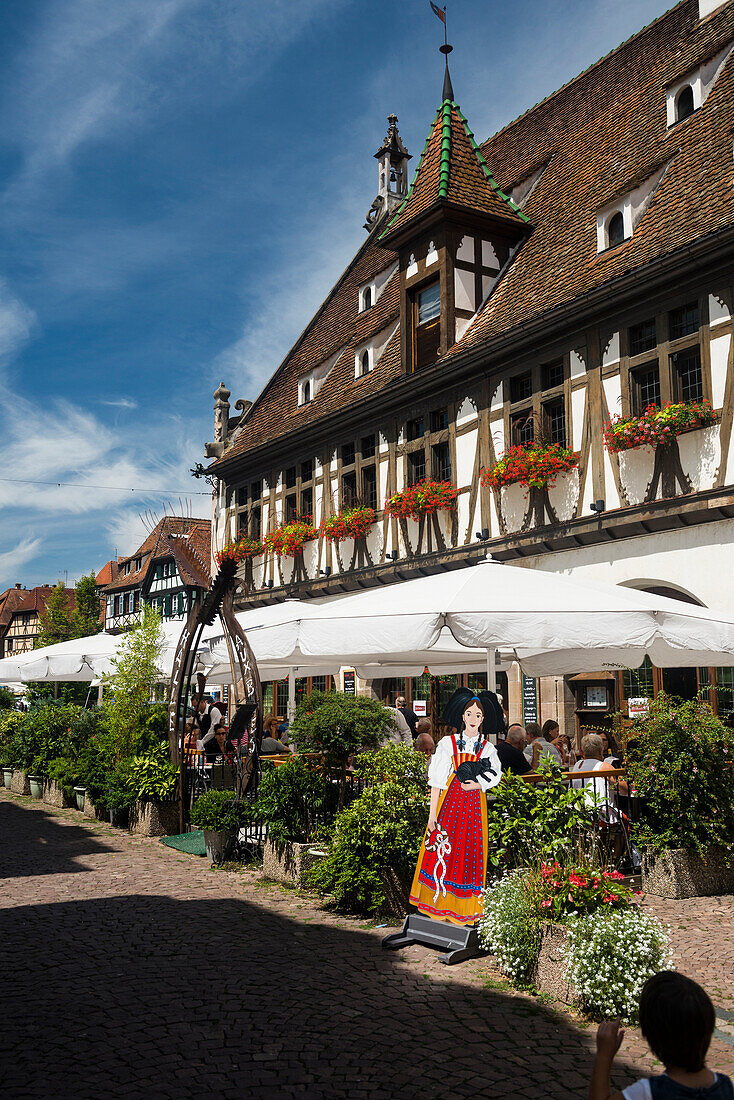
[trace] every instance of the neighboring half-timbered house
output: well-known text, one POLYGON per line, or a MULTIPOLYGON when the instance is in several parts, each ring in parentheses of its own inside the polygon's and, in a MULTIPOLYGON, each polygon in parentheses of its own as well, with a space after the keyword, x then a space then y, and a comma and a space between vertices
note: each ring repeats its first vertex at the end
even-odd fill
MULTIPOLYGON (((223 383, 215 395, 215 441, 206 448, 217 483, 212 528, 215 549, 243 532, 255 542, 302 514, 317 525, 357 505, 375 510, 375 521, 365 533, 338 541, 313 537, 294 558, 269 549, 243 564, 253 601, 331 593, 464 565, 490 552, 500 560, 662 592, 734 614, 731 544, 734 533, 734 162, 734 3, 685 0, 487 141, 478 145, 448 82, 409 189, 406 151, 393 117, 379 154, 379 193, 367 220, 368 238, 255 402, 237 402, 233 418, 223 383), (390 498, 427 479, 451 483, 458 492, 455 508, 406 517, 384 507, 390 498), (563 452, 561 473, 547 486, 526 487, 496 465, 514 447, 550 456, 563 452), (675 410, 668 431, 656 410, 669 404, 675 410)), ((721 711, 734 711, 731 670, 644 670, 636 680, 618 674, 605 697, 610 708, 623 697, 665 688, 689 695, 708 683, 721 711)), ((542 717, 599 714, 602 689, 569 680, 540 686, 542 717)), ((520 716, 518 675, 510 692, 514 718, 520 716)))
MULTIPOLYGON (((0 594, 0 658, 33 650, 38 636, 43 629, 43 619, 46 614, 48 601, 54 589, 49 585, 37 586, 31 589, 23 588, 20 583, 0 594)), ((65 593, 69 612, 74 612, 76 595, 74 589, 65 588, 65 593)))
POLYGON ((208 520, 165 516, 133 555, 117 560, 114 579, 101 590, 106 603, 105 630, 118 631, 128 629, 138 620, 143 603, 149 603, 165 620, 184 620, 187 616, 196 593, 208 589, 210 582, 210 524, 208 520))

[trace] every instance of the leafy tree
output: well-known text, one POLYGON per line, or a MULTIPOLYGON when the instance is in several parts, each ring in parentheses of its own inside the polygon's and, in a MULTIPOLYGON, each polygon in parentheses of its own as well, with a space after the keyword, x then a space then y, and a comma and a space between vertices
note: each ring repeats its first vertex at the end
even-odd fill
POLYGON ((124 637, 112 663, 114 671, 105 681, 106 700, 105 704, 106 724, 109 734, 109 751, 113 761, 118 762, 145 749, 149 725, 150 702, 156 683, 162 678, 158 668, 163 641, 160 617, 146 604, 138 622, 124 637))
POLYGON ((100 621, 100 601, 97 592, 95 573, 91 573, 82 577, 75 583, 75 609, 71 618, 72 632, 72 637, 79 638, 95 634, 101 630, 102 625, 100 621))
POLYGON ((11 710, 15 709, 15 696, 11 690, 3 686, 0 686, 0 710, 11 710))
POLYGON ((41 617, 41 630, 35 641, 34 649, 69 640, 72 636, 72 622, 67 593, 63 583, 59 580, 53 589, 47 601, 45 613, 41 617))

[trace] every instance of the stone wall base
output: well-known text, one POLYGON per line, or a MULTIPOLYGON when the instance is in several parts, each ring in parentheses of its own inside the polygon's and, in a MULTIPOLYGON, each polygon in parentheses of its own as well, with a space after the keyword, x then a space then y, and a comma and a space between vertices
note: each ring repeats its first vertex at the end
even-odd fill
POLYGON ((671 899, 714 896, 734 893, 734 860, 722 849, 710 848, 702 855, 692 849, 670 849, 657 853, 648 848, 643 852, 642 875, 643 892, 671 899))
POLYGON ((305 873, 320 857, 312 853, 310 849, 318 849, 318 845, 311 843, 289 842, 282 846, 277 846, 269 839, 265 842, 263 854, 263 877, 270 880, 286 885, 295 886, 303 885, 305 873))
POLYGON ((137 802, 130 809, 129 824, 130 832, 145 836, 159 836, 176 835, 179 831, 179 807, 177 802, 158 803, 154 802, 137 802))
POLYGON ((58 808, 68 808, 76 805, 75 800, 68 798, 65 794, 61 785, 54 781, 47 780, 44 785, 43 800, 45 803, 58 808))
POLYGON ((14 769, 11 784, 11 792, 18 795, 30 795, 30 786, 27 773, 19 769, 14 769))
POLYGON ((532 980, 535 987, 541 992, 549 995, 562 1002, 569 1004, 577 1004, 579 999, 574 986, 565 978, 566 960, 567 930, 565 926, 552 923, 541 925, 541 943, 538 959, 532 980))

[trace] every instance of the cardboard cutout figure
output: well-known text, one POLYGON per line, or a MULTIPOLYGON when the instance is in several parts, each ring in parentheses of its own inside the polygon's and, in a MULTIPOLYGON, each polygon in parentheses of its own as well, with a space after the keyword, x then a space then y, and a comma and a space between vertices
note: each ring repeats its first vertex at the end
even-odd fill
POLYGON ((473 925, 482 912, 481 894, 486 882, 487 828, 487 805, 485 792, 501 781, 501 767, 496 750, 487 738, 504 728, 504 714, 495 694, 485 691, 475 694, 467 687, 454 692, 443 716, 443 723, 457 729, 459 733, 442 738, 431 760, 428 773, 431 796, 427 833, 421 848, 409 900, 422 913, 432 918, 463 926, 473 925))

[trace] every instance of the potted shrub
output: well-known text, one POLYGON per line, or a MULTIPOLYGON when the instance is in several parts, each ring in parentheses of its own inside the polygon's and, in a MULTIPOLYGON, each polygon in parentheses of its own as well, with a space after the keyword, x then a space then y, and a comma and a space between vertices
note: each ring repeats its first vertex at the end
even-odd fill
POLYGON ((103 792, 98 801, 100 808, 109 812, 110 823, 116 828, 125 828, 128 823, 130 810, 135 801, 135 794, 128 786, 124 776, 118 769, 109 778, 103 792))
POLYGON ((426 515, 432 515, 441 510, 454 510, 459 490, 451 482, 426 479, 416 484, 409 486, 394 494, 386 501, 385 508, 387 512, 400 518, 410 518, 417 520, 426 515))
POLYGON ((133 799, 130 809, 130 830, 147 836, 170 835, 178 830, 178 804, 176 800, 178 781, 178 768, 169 761, 167 745, 161 743, 158 747, 127 761, 123 772, 125 784, 133 799))
POLYGON ((257 807, 258 816, 268 829, 263 855, 263 877, 289 885, 302 885, 306 870, 318 857, 312 849, 319 839, 325 825, 333 819, 339 799, 338 787, 322 769, 294 757, 278 767, 268 767, 262 776, 258 790, 257 807))
POLYGON ((323 521, 320 530, 326 539, 332 542, 341 542, 349 538, 354 539, 366 535, 369 529, 375 521, 375 510, 368 507, 357 506, 340 511, 337 515, 330 516, 323 521))
POLYGON ((333 897, 337 910, 372 915, 388 914, 403 916, 407 909, 410 887, 428 817, 427 785, 424 760, 409 747, 403 744, 386 746, 373 754, 358 757, 357 767, 364 784, 363 792, 339 813, 329 834, 327 857, 313 863, 306 875, 307 884, 333 897))
POLYGON ((48 764, 46 771, 48 783, 51 788, 50 796, 46 800, 57 806, 72 806, 76 804, 74 789, 78 781, 76 766, 64 757, 57 757, 48 764))
POLYGON ((200 796, 195 803, 191 811, 191 825, 203 831, 208 858, 214 863, 221 863, 231 854, 240 829, 244 825, 252 818, 252 803, 236 799, 231 791, 221 790, 211 790, 200 796))
POLYGON ((9 790, 11 789, 12 781, 13 769, 12 765, 7 765, 2 768, 3 773, 3 777, 4 787, 9 790))
POLYGON ((643 851, 643 888, 648 892, 674 898, 717 895, 734 891, 734 732, 723 724, 701 698, 681 703, 661 693, 651 702, 647 714, 636 720, 629 733, 626 754, 629 776, 640 799, 641 819, 635 830, 636 843, 643 851))
POLYGON ((28 773, 28 780, 31 797, 38 799, 43 798, 44 784, 44 777, 40 774, 32 774, 28 773))

